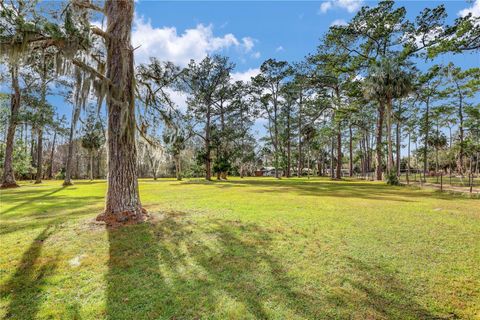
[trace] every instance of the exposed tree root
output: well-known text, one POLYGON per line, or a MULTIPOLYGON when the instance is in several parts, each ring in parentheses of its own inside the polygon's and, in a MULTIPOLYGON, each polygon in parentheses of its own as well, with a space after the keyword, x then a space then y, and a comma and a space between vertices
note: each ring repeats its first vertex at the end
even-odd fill
POLYGON ((74 183, 70 181, 69 182, 65 181, 64 181, 62 185, 65 186, 70 186, 74 185, 74 183))
POLYGON ((109 213, 105 212, 97 216, 96 220, 105 222, 108 227, 116 227, 140 223, 146 221, 149 217, 147 211, 142 207, 139 211, 128 211, 113 213, 109 213))
POLYGON ((2 189, 17 188, 21 186, 19 185, 15 182, 11 183, 13 182, 9 182, 7 183, 3 183, 0 187, 0 189, 2 189))

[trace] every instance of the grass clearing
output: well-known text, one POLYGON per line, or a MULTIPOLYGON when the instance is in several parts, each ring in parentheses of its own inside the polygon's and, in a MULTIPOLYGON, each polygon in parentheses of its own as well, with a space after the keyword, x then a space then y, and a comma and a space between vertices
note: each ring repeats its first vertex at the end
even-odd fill
POLYGON ((308 179, 234 178, 225 182, 193 180, 179 182, 168 179, 140 181, 142 203, 154 217, 150 223, 109 230, 91 221, 102 210, 106 186, 104 181, 79 181, 72 187, 63 188, 60 181, 51 181, 38 185, 24 183, 20 189, 1 190, 0 228, 0 318, 13 319, 367 319, 480 319, 480 200, 461 196, 403 187, 390 187, 380 183, 356 181, 333 181, 318 178, 308 179))

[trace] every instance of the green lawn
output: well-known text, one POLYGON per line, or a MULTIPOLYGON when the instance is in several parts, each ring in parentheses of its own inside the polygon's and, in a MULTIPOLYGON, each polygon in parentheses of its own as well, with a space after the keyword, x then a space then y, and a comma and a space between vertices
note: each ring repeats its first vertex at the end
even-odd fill
POLYGON ((0 318, 13 319, 342 319, 480 319, 480 200, 405 187, 389 187, 380 183, 356 181, 335 182, 324 179, 296 179, 276 181, 269 178, 234 179, 224 182, 142 180, 140 185, 143 204, 153 216, 152 222, 111 230, 93 222, 93 218, 102 210, 106 186, 104 181, 78 182, 72 187, 62 188, 60 181, 45 182, 41 185, 23 184, 20 189, 1 190, 0 230, 0 318))

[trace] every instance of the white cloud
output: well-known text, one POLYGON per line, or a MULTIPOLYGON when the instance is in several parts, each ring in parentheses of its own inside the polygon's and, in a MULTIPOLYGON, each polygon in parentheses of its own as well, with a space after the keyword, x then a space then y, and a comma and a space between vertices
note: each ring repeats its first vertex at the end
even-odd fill
POLYGON ((254 46, 254 39, 253 39, 249 37, 244 37, 243 39, 242 37, 242 42, 244 49, 245 47, 245 52, 250 52, 254 46))
POLYGON ((256 51, 258 52, 253 53, 251 56, 256 59, 260 58, 261 55, 260 52, 256 51))
POLYGON ((333 21, 330 25, 331 26, 343 26, 347 25, 347 22, 343 19, 337 19, 333 21))
POLYGON ((330 1, 325 1, 327 2, 323 2, 320 7, 320 11, 321 13, 325 13, 330 9, 332 8, 332 2, 330 1))
POLYGON ((284 50, 283 46, 280 46, 276 48, 275 51, 278 52, 284 51, 284 50))
POLYGON ((462 17, 466 16, 470 13, 473 15, 471 16, 480 17, 480 0, 476 0, 470 8, 466 8, 458 12, 458 15, 462 17))
POLYGON ((254 46, 254 40, 249 37, 244 37, 240 42, 231 32, 222 36, 215 36, 213 32, 213 25, 208 25, 198 24, 195 28, 187 29, 182 34, 178 34, 176 27, 165 27, 159 28, 153 27, 150 21, 146 21, 141 17, 136 16, 132 36, 132 41, 134 48, 138 47, 135 51, 135 57, 136 63, 143 63, 148 62, 149 57, 156 57, 161 60, 166 61, 171 61, 181 66, 187 65, 191 59, 200 60, 211 53, 231 48, 235 48, 244 52, 248 52, 252 50, 254 46))
POLYGON ((242 81, 247 82, 251 81, 251 78, 256 76, 260 73, 260 69, 258 68, 251 68, 243 72, 233 72, 231 75, 233 81, 242 81))
POLYGON ((336 8, 344 9, 348 11, 350 13, 352 13, 360 9, 363 3, 363 0, 328 0, 330 1, 323 2, 320 7, 319 9, 319 13, 325 13, 331 9, 336 8))

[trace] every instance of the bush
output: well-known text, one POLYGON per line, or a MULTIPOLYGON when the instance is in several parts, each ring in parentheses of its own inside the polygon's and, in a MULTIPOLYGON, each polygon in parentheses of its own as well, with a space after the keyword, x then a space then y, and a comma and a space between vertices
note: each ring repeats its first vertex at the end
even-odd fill
POLYGON ((386 181, 388 185, 392 185, 396 186, 401 184, 400 183, 397 175, 396 172, 392 172, 388 174, 387 175, 387 181, 386 181))

